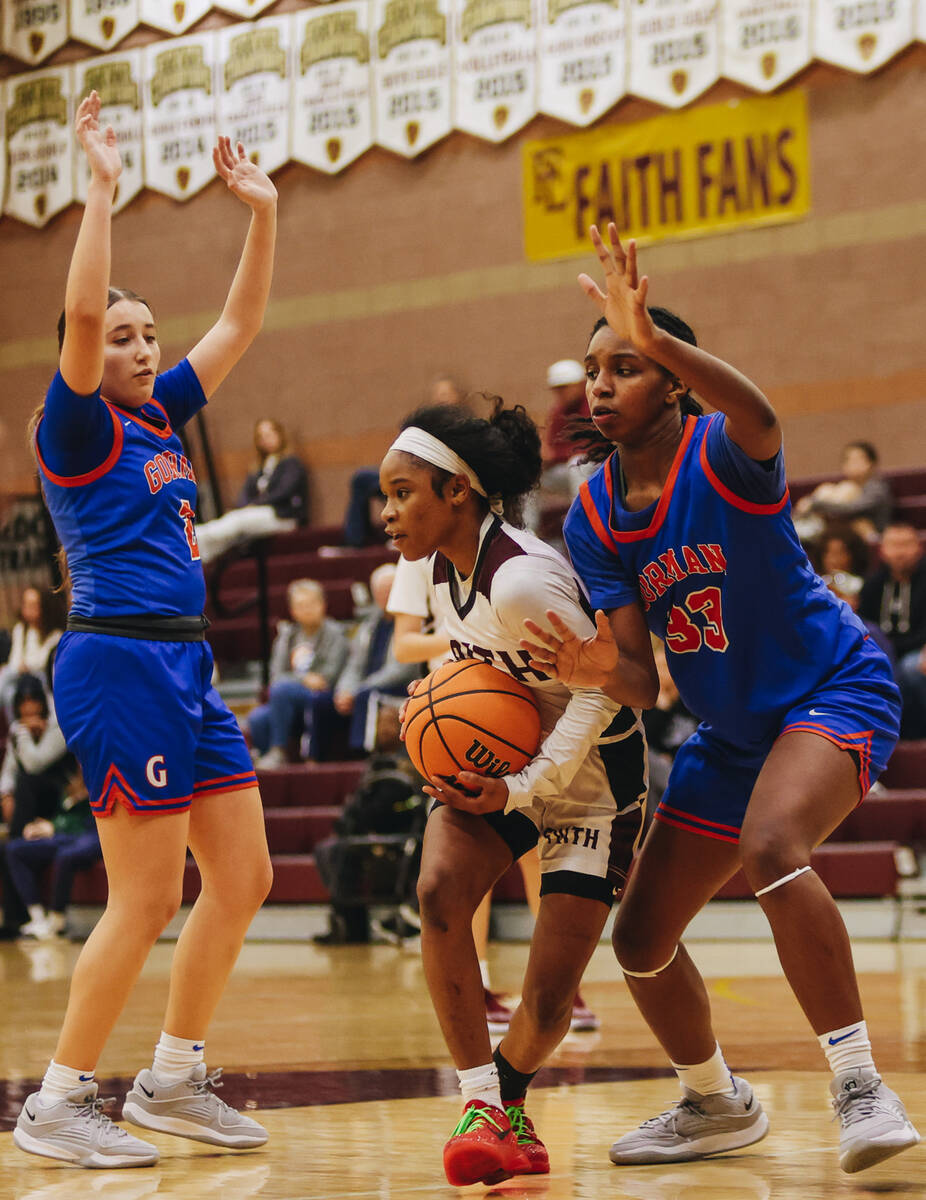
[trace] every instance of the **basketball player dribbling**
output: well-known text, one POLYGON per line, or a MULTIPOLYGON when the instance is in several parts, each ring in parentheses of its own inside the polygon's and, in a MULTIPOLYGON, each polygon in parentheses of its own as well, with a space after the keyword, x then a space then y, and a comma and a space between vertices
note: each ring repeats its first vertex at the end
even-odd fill
POLYGON ((156 1163, 158 1150, 105 1117, 93 1073, 102 1049, 154 942, 179 906, 188 846, 199 867, 203 887, 175 946, 165 1020, 151 1069, 142 1069, 125 1101, 124 1116, 138 1125, 227 1148, 254 1147, 268 1140, 264 1127, 225 1104, 214 1094, 220 1072, 206 1073, 204 1036, 252 918, 270 889, 271 873, 260 795, 249 755, 236 721, 212 685, 212 654, 203 637, 204 580, 194 531, 195 478, 175 431, 202 407, 259 332, 270 288, 276 228, 276 190, 266 174, 221 137, 213 155, 218 174, 252 213, 237 271, 220 318, 179 365, 158 376, 160 350, 151 309, 134 294, 109 288, 112 203, 122 165, 113 130, 99 128, 100 101, 95 91, 78 106, 75 131, 91 169, 88 195, 67 279, 59 368, 37 418, 35 445, 46 500, 67 558, 72 586, 71 610, 55 663, 55 700, 60 726, 83 769, 99 831, 108 882, 108 904, 75 964, 63 1028, 40 1090, 26 1099, 13 1134, 20 1149, 86 1167, 137 1167, 156 1163))
MULTIPOLYGON (((791 523, 779 421, 765 396, 732 366, 698 348, 691 329, 671 312, 646 306, 648 280, 638 276, 635 244, 623 247, 612 224, 609 250, 594 227, 591 236, 606 277, 603 292, 588 275, 579 281, 604 314, 594 329, 586 355, 590 456, 605 461, 572 506, 563 529, 571 557, 598 610, 608 611, 640 596, 652 631, 665 641, 668 666, 686 705, 703 723, 677 753, 668 784, 621 902, 612 933, 616 955, 637 1005, 677 1070, 683 1090, 681 1103, 616 1141, 610 1156, 616 1164, 679 1162, 751 1144, 764 1136, 768 1122, 747 1081, 732 1077, 713 1033, 707 990, 679 938, 695 914, 741 866, 771 926, 783 969, 834 1074, 830 1088, 840 1125, 840 1165, 846 1173, 862 1170, 920 1140, 901 1103, 876 1072, 845 927, 835 902, 810 865, 811 853, 864 797, 898 740, 899 696, 887 660, 849 608, 813 573, 791 523), (718 411, 704 418, 691 390, 718 411)), ((525 643, 538 667, 560 678, 608 687, 620 657, 603 620, 594 639, 569 630, 553 616, 556 636, 534 624, 525 643)))
POLYGON ((615 637, 622 648, 621 666, 608 689, 569 688, 531 667, 519 643, 527 617, 543 623, 547 609, 591 635, 594 631, 581 585, 564 559, 542 541, 501 519, 537 482, 541 466, 537 429, 522 408, 505 409, 499 400, 489 421, 443 405, 413 412, 383 460, 380 473, 386 531, 406 560, 429 558, 432 610, 438 626, 449 638, 452 658, 486 661, 532 688, 541 713, 542 747, 522 772, 493 779, 463 771, 456 780, 470 795, 449 784, 424 789, 438 800, 427 821, 418 887, 425 975, 444 1037, 457 1068, 464 1106, 462 1117, 444 1150, 444 1167, 450 1184, 494 1183, 515 1174, 547 1173, 550 1160, 524 1109, 524 1095, 533 1076, 568 1030, 576 991, 640 836, 646 787, 644 739, 638 709, 654 703, 657 683, 642 611, 636 598, 612 616, 615 637), (473 914, 484 896, 513 861, 539 842, 542 877, 540 904, 519 1006, 500 1045, 492 1056, 472 927, 473 914))

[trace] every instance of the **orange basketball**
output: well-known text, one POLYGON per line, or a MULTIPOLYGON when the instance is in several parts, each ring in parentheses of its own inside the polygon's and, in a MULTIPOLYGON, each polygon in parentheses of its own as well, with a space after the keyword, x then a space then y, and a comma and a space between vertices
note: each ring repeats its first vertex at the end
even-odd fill
POLYGON ((507 674, 478 660, 469 659, 444 663, 421 681, 407 705, 404 724, 405 747, 418 772, 435 782, 450 781, 462 770, 498 777, 521 770, 535 755, 540 745, 540 716, 531 689, 507 674))

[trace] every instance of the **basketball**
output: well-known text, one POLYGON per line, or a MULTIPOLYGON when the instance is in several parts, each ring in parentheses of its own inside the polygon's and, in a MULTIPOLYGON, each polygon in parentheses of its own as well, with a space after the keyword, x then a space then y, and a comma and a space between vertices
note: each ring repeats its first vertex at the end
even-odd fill
POLYGON ((452 781, 461 770, 496 777, 521 770, 535 755, 540 745, 540 715, 530 688, 505 673, 476 659, 444 663, 420 682, 405 711, 404 732, 406 750, 419 774, 435 782, 452 781))

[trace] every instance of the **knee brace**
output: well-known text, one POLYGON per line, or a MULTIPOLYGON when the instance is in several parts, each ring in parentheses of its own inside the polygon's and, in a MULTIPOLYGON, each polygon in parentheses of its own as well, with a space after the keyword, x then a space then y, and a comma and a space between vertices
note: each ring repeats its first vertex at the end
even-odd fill
POLYGON ((618 964, 625 975, 635 978, 648 978, 657 976, 669 967, 677 956, 678 948, 677 944, 669 960, 660 967, 651 971, 632 971, 623 966, 618 959, 618 964))
POLYGON ((803 874, 812 870, 811 865, 805 865, 782 877, 754 893, 756 898, 760 897, 784 885, 803 874))

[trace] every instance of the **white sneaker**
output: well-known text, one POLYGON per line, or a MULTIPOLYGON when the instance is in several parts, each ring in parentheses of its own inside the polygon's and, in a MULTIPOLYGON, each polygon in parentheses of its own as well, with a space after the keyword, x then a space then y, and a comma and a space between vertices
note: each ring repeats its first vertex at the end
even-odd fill
POLYGON ((840 1168, 847 1173, 854 1173, 865 1169, 918 1143, 921 1137, 908 1118, 903 1105, 894 1092, 886 1086, 873 1068, 854 1068, 838 1073, 830 1084, 834 1110, 841 1123, 840 1146, 840 1168))
POLYGON ((646 1121, 637 1129, 619 1139, 610 1149, 610 1160, 619 1165, 688 1161, 748 1146, 764 1138, 768 1131, 768 1120, 751 1087, 744 1079, 733 1076, 734 1094, 702 1094, 685 1087, 682 1099, 674 1108, 646 1121))
POLYGON ((50 1106, 38 1103, 39 1093, 34 1093, 26 1099, 13 1132, 14 1143, 25 1152, 65 1161, 87 1168, 118 1168, 151 1166, 157 1162, 159 1155, 156 1147, 133 1136, 110 1120, 102 1111, 105 1101, 98 1099, 98 1084, 93 1082, 71 1092, 62 1100, 50 1106))
POLYGON ((172 1084, 160 1084, 149 1068, 139 1072, 126 1098, 123 1110, 124 1119, 143 1127, 225 1147, 239 1149, 255 1147, 265 1143, 269 1135, 262 1126, 225 1103, 215 1095, 213 1089, 220 1086, 221 1068, 208 1075, 204 1063, 196 1067, 188 1078, 172 1084))
POLYGON ((286 765, 287 761, 285 751, 279 747, 271 747, 267 752, 257 758, 254 765, 257 770, 261 770, 274 769, 286 765))

